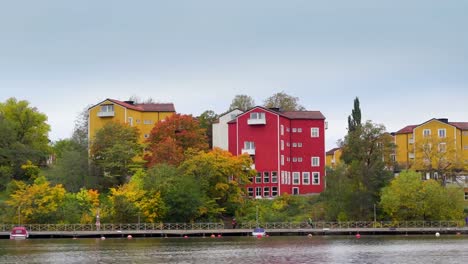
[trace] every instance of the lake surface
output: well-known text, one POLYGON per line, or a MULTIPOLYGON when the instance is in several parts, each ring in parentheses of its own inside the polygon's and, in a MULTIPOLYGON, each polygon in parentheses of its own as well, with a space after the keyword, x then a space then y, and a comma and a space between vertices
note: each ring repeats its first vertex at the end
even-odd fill
POLYGON ((443 235, 439 238, 428 236, 362 236, 359 240, 352 236, 315 236, 311 238, 295 236, 294 237, 280 236, 257 239, 252 237, 194 238, 135 238, 131 240, 124 238, 110 238, 103 240, 93 238, 67 239, 32 239, 20 241, 6 240, 0 240, 0 263, 226 263, 358 263, 468 263, 468 235, 457 236, 453 235, 443 235))

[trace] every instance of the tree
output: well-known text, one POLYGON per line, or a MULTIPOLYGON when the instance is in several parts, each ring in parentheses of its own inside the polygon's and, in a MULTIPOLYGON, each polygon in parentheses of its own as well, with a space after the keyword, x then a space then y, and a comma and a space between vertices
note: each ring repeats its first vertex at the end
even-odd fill
POLYGON ((132 169, 139 166, 135 159, 142 154, 142 146, 138 143, 139 137, 139 132, 137 128, 114 122, 108 122, 102 129, 98 130, 92 143, 90 152, 91 158, 97 165, 100 169, 104 177, 103 182, 104 186, 112 186, 119 185, 125 182, 132 173, 132 169))
POLYGON ((178 165, 184 160, 184 151, 190 148, 197 150, 207 150, 208 148, 207 140, 205 130, 201 128, 199 122, 190 115, 174 114, 155 125, 150 134, 148 141, 148 152, 145 156, 145 160, 147 161, 147 166, 150 167, 160 163, 165 163, 173 165, 178 165))
POLYGON ((320 195, 326 202, 326 218, 331 221, 347 221, 351 217, 347 214, 352 206, 353 187, 351 179, 348 176, 346 170, 347 168, 345 164, 339 163, 335 169, 329 169, 326 174, 327 176, 327 185, 324 192, 320 195))
POLYGON ((218 118, 218 116, 215 112, 211 110, 208 110, 204 112, 197 118, 202 129, 205 129, 206 136, 208 141, 209 148, 211 149, 212 147, 212 127, 213 123, 215 123, 218 118))
POLYGON ((20 167, 28 160, 37 165, 44 165, 49 153, 48 138, 49 126, 46 122, 48 117, 41 113, 35 108, 29 106, 29 102, 25 101, 19 101, 14 98, 10 98, 4 103, 0 103, 0 139, 0 167, 3 167, 2 171, 10 171, 6 174, 2 173, 3 177, 12 177, 15 179, 26 179, 20 167))
POLYGON ((254 99, 251 97, 247 95, 236 95, 232 101, 230 106, 229 109, 230 110, 239 109, 245 112, 246 111, 254 107, 255 105, 254 99))
MULTIPOLYGON (((17 182, 17 190, 12 193, 6 203, 6 204, 10 206, 11 211, 18 212, 18 214, 21 218, 21 223, 52 223, 57 221, 57 216, 58 210, 64 200, 66 192, 64 188, 60 185, 51 186, 44 176, 39 176, 32 185, 28 185, 23 182, 17 182)), ((20 221, 17 218, 15 222, 20 221)))
POLYGON ((420 220, 431 220, 435 221, 444 220, 459 220, 463 219, 463 207, 464 209, 463 194, 461 188, 445 188, 435 181, 431 179, 426 181, 422 181, 421 177, 418 173, 411 171, 404 171, 397 177, 391 181, 390 185, 386 187, 382 190, 381 205, 385 213, 391 217, 395 221, 420 220))
POLYGON ((283 92, 280 92, 273 95, 265 100, 264 105, 267 108, 278 108, 282 110, 283 111, 301 111, 305 110, 305 107, 304 107, 297 102, 299 102, 299 98, 287 94, 283 92))
POLYGON ((180 167, 181 170, 185 175, 194 177, 201 188, 201 190, 205 196, 204 200, 204 204, 201 209, 201 216, 207 219, 215 219, 224 214, 234 215, 235 211, 243 201, 244 193, 244 189, 241 185, 250 182, 249 178, 255 176, 255 171, 250 169, 252 161, 248 155, 234 156, 229 152, 216 148, 209 152, 191 152, 188 157, 180 167))
POLYGON ((348 131, 353 131, 362 126, 361 121, 361 114, 360 105, 358 97, 356 97, 354 101, 354 107, 350 116, 348 116, 348 131))

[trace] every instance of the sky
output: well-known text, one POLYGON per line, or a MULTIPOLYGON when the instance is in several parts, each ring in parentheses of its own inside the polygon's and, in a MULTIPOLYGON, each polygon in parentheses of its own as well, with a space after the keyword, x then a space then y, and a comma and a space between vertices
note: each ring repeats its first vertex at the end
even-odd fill
POLYGON ((159 102, 173 102, 178 113, 198 115, 208 109, 223 114, 236 94, 250 95, 259 106, 270 96, 281 91, 299 98, 299 103, 308 109, 321 111, 327 119, 326 148, 331 149, 346 134, 347 118, 351 113, 354 98, 359 97, 363 118, 385 126, 390 133, 409 125, 422 123, 432 118, 447 118, 451 121, 468 121, 468 15, 468 0, 441 1, 423 0, 404 1, 342 0, 317 1, 313 0, 150 0, 146 1, 94 0, 67 1, 59 0, 4 1, 0 10, 0 103, 11 97, 27 101, 47 116, 51 129, 48 137, 53 141, 70 137, 79 114, 90 105, 96 104, 107 98, 126 100, 135 95, 142 99, 151 98, 159 102))

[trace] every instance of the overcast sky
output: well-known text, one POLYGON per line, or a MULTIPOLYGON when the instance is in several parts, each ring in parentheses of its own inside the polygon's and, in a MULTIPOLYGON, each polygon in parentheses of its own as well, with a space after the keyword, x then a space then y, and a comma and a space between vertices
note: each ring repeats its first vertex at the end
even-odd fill
POLYGON ((26 1, 2 1, 0 12, 0 102, 10 97, 25 100, 48 116, 48 121, 51 126, 50 139, 56 140, 70 137, 78 114, 87 106, 109 98, 125 100, 134 95, 144 99, 149 97, 161 102, 173 102, 179 113, 198 115, 207 109, 220 113, 226 111, 236 93, 251 95, 258 105, 274 93, 282 91, 300 98, 300 103, 310 110, 321 110, 330 125, 326 135, 327 150, 346 134, 347 117, 350 113, 356 96, 360 97, 363 119, 384 124, 390 133, 410 124, 418 124, 435 117, 445 117, 452 121, 468 121, 468 15, 468 1, 395 0, 389 1, 361 0, 326 1, 304 0, 166 0, 130 1, 90 0, 70 1, 56 0, 26 1))

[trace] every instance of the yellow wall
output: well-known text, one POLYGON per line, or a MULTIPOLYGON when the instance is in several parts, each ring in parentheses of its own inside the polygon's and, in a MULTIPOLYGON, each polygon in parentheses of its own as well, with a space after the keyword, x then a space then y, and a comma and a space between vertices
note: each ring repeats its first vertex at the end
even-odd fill
POLYGON ((156 123, 160 121, 173 114, 173 112, 143 112, 127 108, 114 103, 108 100, 107 100, 89 109, 89 135, 91 140, 94 137, 97 131, 103 127, 106 123, 111 122, 116 122, 128 124, 138 128, 140 132, 140 142, 144 142, 146 140, 145 135, 149 135, 152 129, 156 123), (101 106, 107 104, 114 104, 114 113, 115 113, 113 117, 99 117, 98 114, 101 110, 101 106), (132 124, 130 124, 130 119, 132 119, 132 124))
POLYGON ((414 151, 414 144, 411 140, 413 137, 413 133, 406 133, 402 134, 396 134, 395 136, 396 152, 396 162, 400 164, 404 168, 408 168, 412 163, 410 159, 409 158, 409 153, 413 153, 414 151))
POLYGON ((341 157, 342 151, 341 149, 338 149, 334 151, 333 154, 327 154, 326 157, 326 166, 332 167, 336 167, 341 161, 341 157))

